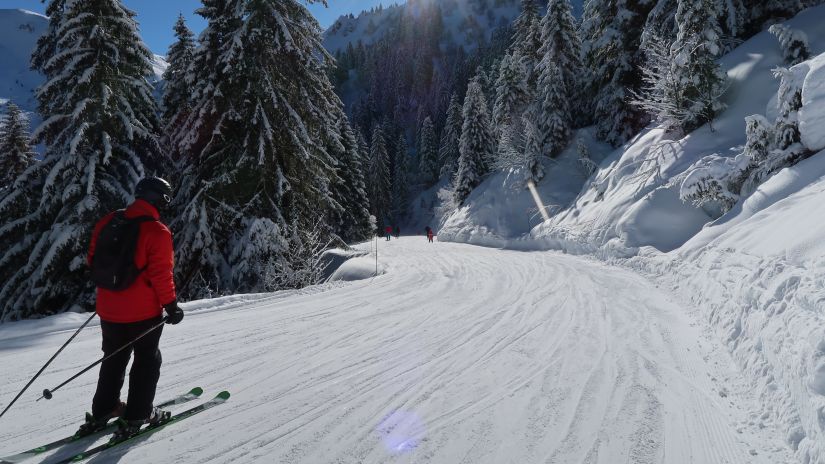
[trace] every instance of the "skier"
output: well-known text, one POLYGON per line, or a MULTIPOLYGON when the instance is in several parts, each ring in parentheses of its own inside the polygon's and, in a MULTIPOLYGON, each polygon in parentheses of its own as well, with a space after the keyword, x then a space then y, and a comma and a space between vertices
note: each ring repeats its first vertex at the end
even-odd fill
POLYGON ((430 226, 428 226, 425 228, 428 241, 429 243, 433 243, 434 232, 430 226))
POLYGON ((400 238, 400 228, 399 226, 395 226, 395 231, 394 229, 395 236, 397 239, 400 238))
POLYGON ((386 241, 390 241, 393 231, 393 227, 389 225, 385 227, 386 241))
MULTIPOLYGON (((135 201, 124 210, 107 214, 95 225, 87 258, 97 287, 96 309, 101 320, 102 350, 107 355, 128 344, 145 331, 161 323, 163 311, 167 314, 166 324, 179 324, 185 315, 177 303, 173 274, 174 255, 171 232, 160 220, 159 212, 170 204, 173 192, 170 184, 161 178, 151 177, 140 180, 135 191, 135 201), (129 239, 128 230, 132 231, 133 259, 127 263, 113 264, 118 259, 110 250, 129 239), (107 273, 107 267, 117 276, 125 266, 135 271, 118 287, 111 285, 102 286, 99 275, 107 273)), ((111 440, 120 441, 136 434, 144 424, 157 424, 169 419, 171 414, 153 406, 162 359, 159 344, 162 331, 162 325, 135 342, 134 345, 102 363, 91 413, 86 415, 86 421, 76 433, 81 436, 89 435, 104 428, 110 419, 118 418, 118 428, 111 440), (128 401, 124 404, 120 399, 125 373, 133 350, 135 354, 129 377, 128 401)))

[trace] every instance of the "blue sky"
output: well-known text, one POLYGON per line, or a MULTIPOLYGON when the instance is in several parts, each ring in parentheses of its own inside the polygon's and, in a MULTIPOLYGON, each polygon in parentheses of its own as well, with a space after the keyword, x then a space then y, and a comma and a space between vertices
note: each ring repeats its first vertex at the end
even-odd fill
MULTIPOLYGON (((183 13, 186 18, 190 28, 197 33, 205 26, 205 22, 193 12, 200 6, 200 0, 123 0, 126 5, 137 12, 143 38, 153 52, 160 54, 165 54, 169 45, 173 40, 172 27, 179 13, 183 13)), ((357 14, 361 11, 382 4, 403 3, 403 0, 328 0, 328 7, 318 4, 309 5, 309 9, 316 17, 324 28, 328 27, 341 15, 349 13, 357 14)), ((0 0, 0 8, 20 8, 43 13, 45 8, 40 0, 0 0)))

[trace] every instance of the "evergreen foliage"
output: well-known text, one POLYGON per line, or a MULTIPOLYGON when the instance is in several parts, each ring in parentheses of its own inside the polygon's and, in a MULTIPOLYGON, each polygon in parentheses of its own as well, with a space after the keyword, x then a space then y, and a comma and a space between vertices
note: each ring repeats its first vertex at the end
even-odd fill
POLYGON ((393 176, 392 209, 393 223, 400 224, 407 215, 409 210, 410 192, 410 158, 405 137, 401 134, 396 142, 395 171, 393 176))
POLYGON ((28 120, 18 106, 10 101, 7 105, 6 115, 0 121, 0 198, 2 198, 4 190, 9 189, 18 177, 30 166, 34 163, 36 154, 31 144, 31 139, 29 131, 28 120))
POLYGON ((384 224, 390 220, 391 190, 390 163, 386 140, 382 127, 377 124, 373 130, 370 146, 368 170, 367 168, 368 178, 367 185, 370 202, 370 212, 375 216, 378 221, 379 228, 382 229, 384 224))
POLYGON ((84 273, 87 248, 93 225, 105 214, 128 203, 138 180, 146 174, 162 173, 167 164, 159 147, 157 109, 147 77, 151 72, 151 54, 138 35, 134 14, 115 0, 89 0, 72 2, 54 1, 47 8, 55 14, 49 31, 40 41, 32 62, 47 78, 36 94, 44 121, 34 134, 34 141, 44 143, 46 150, 43 160, 24 171, 0 203, 0 216, 6 218, 0 230, 0 321, 59 312, 73 307, 92 308, 94 289, 84 273))
POLYGON ((593 118, 597 126, 597 137, 615 146, 622 144, 644 127, 649 119, 641 109, 633 104, 633 93, 641 90, 643 53, 640 49, 645 24, 655 2, 641 0, 589 0, 585 5, 582 27, 583 51, 585 62, 588 69, 586 86, 587 94, 593 96, 593 118))
POLYGON ((462 106, 457 95, 453 94, 451 97, 446 120, 442 133, 439 146, 439 163, 441 166, 440 177, 452 178, 456 169, 459 156, 459 142, 463 123, 462 118, 462 106))
POLYGON ((515 52, 504 56, 499 67, 499 74, 496 84, 496 96, 493 108, 493 123, 498 133, 506 126, 521 127, 521 117, 525 110, 530 97, 527 80, 527 72, 519 54, 515 52))
POLYGON ((193 83, 193 111, 173 137, 186 165, 184 185, 176 202, 180 215, 175 225, 178 258, 177 275, 180 292, 186 299, 217 293, 258 291, 267 287, 265 276, 271 274, 271 265, 293 249, 289 242, 303 236, 295 230, 308 230, 333 211, 341 215, 341 203, 332 195, 333 185, 339 181, 332 152, 340 148, 338 121, 342 106, 327 77, 329 55, 321 48, 321 29, 304 5, 295 0, 268 2, 252 0, 207 0, 199 11, 208 21, 186 81, 193 83))
POLYGON ((537 97, 536 107, 532 113, 536 120, 535 134, 537 146, 542 153, 548 156, 556 156, 568 145, 571 135, 570 94, 566 87, 563 73, 559 65, 551 61, 550 55, 547 55, 541 64, 542 70, 538 84, 539 91, 537 97))
POLYGON ((462 203, 488 172, 488 167, 492 157, 492 149, 494 145, 494 136, 488 108, 479 78, 477 77, 469 84, 462 111, 463 124, 459 147, 460 153, 457 170, 453 186, 456 203, 462 203))
POLYGON ((782 50, 784 59, 787 65, 792 66, 802 62, 810 58, 811 52, 808 43, 807 35, 802 31, 790 28, 781 24, 775 24, 770 27, 770 33, 776 36, 782 50))
POLYGON ((176 40, 169 48, 166 59, 169 65, 163 75, 165 83, 164 92, 161 105, 163 122, 167 133, 175 132, 175 126, 186 119, 189 115, 190 109, 189 104, 191 93, 189 86, 186 80, 187 74, 194 60, 195 46, 194 35, 186 25, 184 17, 180 14, 175 24, 174 29, 176 40))
POLYGON ((425 188, 433 185, 437 182, 440 172, 437 141, 434 127, 431 118, 427 116, 422 124, 419 136, 418 152, 419 158, 419 173, 424 184, 425 188))
POLYGON ((335 208, 330 210, 331 217, 329 222, 336 234, 346 243, 358 242, 368 239, 372 233, 369 221, 369 199, 366 192, 363 159, 358 140, 347 118, 342 112, 338 118, 338 131, 340 135, 340 142, 334 146, 332 152, 336 161, 336 170, 337 178, 332 187, 333 197, 340 203, 340 208, 335 208))

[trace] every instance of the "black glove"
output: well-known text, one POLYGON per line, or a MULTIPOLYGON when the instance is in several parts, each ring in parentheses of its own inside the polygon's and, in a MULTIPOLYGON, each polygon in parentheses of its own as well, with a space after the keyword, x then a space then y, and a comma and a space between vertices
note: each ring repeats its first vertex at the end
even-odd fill
POLYGON ((166 323, 168 324, 175 325, 179 323, 183 320, 184 316, 184 312, 178 305, 176 300, 175 300, 163 306, 163 308, 167 314, 167 318, 166 323))

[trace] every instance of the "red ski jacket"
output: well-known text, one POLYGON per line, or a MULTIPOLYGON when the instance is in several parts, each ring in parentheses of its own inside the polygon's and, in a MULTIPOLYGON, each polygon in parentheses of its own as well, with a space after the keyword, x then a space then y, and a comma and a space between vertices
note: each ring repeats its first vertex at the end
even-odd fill
MULTIPOLYGON (((156 208, 146 201, 138 199, 126 209, 125 217, 151 216, 157 220, 140 223, 140 231, 134 259, 138 269, 144 269, 132 285, 123 291, 114 291, 98 288, 96 304, 98 314, 102 320, 118 323, 136 322, 154 318, 162 315, 162 306, 177 299, 173 278, 174 256, 171 231, 159 221, 159 214, 156 208)), ((93 232, 87 260, 91 266, 97 240, 102 229, 113 218, 114 212, 108 214, 97 223, 93 232)))

